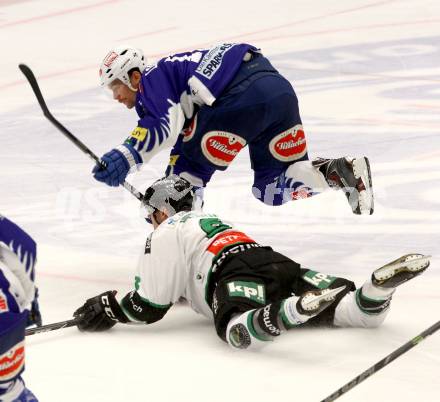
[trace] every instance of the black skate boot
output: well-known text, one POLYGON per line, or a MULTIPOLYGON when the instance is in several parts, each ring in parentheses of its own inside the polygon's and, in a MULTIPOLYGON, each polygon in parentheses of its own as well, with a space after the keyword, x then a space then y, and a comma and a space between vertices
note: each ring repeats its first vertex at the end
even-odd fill
POLYGON ((321 171, 330 187, 336 189, 342 189, 345 194, 354 214, 372 214, 374 210, 374 200, 373 195, 371 173, 368 158, 364 157, 356 158, 342 157, 344 158, 332 159, 318 158, 312 161, 312 164, 321 171))
POLYGON ((372 282, 374 286, 381 288, 394 288, 410 280, 419 275, 427 269, 430 264, 429 257, 421 254, 408 254, 374 271, 372 275, 372 282))

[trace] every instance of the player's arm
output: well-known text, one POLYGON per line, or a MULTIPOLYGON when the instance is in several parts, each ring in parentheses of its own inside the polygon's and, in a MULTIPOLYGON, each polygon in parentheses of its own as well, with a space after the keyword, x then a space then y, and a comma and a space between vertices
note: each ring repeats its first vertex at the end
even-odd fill
POLYGON ((0 261, 3 261, 7 266, 19 280, 23 288, 24 292, 17 300, 20 308, 29 310, 27 326, 33 325, 42 326, 42 319, 38 302, 38 290, 34 285, 35 274, 34 269, 37 257, 37 245, 33 238, 16 224, 0 214, 0 261))
MULTIPOLYGON (((14 253, 17 258, 23 266, 23 270, 28 274, 29 270, 33 280, 33 269, 36 261, 37 249, 36 242, 23 230, 17 225, 5 217, 0 214, 0 245, 14 253)), ((20 273, 14 272, 16 274, 20 273)))
POLYGON ((80 321, 77 325, 81 331, 103 331, 109 329, 118 323, 127 323, 150 324, 162 319, 173 303, 166 305, 157 305, 142 298, 136 290, 129 292, 119 303, 116 297, 117 290, 110 290, 87 300, 85 304, 75 311, 74 317, 82 317, 80 321))
POLYGON ((82 316, 77 328, 84 331, 101 331, 109 329, 117 323, 136 323, 151 324, 163 318, 172 305, 183 293, 185 286, 185 270, 179 265, 180 257, 175 231, 162 231, 161 233, 153 232, 147 241, 143 255, 139 259, 137 273, 135 277, 135 289, 124 296, 120 302, 116 298, 116 291, 108 291, 87 300, 84 305, 74 312, 74 317, 82 316))
POLYGON ((141 87, 143 92, 150 94, 148 97, 138 96, 142 106, 137 105, 138 113, 141 117, 137 125, 124 143, 103 155, 101 159, 106 165, 106 170, 96 165, 93 171, 95 179, 111 186, 117 186, 123 183, 128 173, 132 167, 140 163, 146 163, 156 154, 163 149, 171 147, 176 141, 178 136, 184 125, 185 119, 181 103, 180 95, 175 94, 166 77, 160 72, 155 70, 150 74, 151 78, 143 80, 141 87))

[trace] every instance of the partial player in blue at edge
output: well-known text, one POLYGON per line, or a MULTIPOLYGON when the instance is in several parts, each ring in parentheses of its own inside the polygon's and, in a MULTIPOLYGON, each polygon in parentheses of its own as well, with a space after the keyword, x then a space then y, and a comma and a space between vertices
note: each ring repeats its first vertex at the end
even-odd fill
POLYGON ((37 300, 37 289, 34 284, 35 276, 35 266, 37 254, 36 243, 30 236, 14 223, 0 215, 0 401, 25 402, 37 402, 36 398, 29 389, 27 389, 21 376, 24 370, 25 354, 25 328, 30 325, 42 326, 37 300))
POLYGON ((138 124, 122 145, 117 146, 101 157, 107 168, 96 166, 92 172, 97 180, 113 186, 122 184, 131 168, 140 163, 146 163, 161 149, 172 147, 166 174, 176 174, 189 180, 194 186, 205 187, 216 170, 226 170, 243 147, 248 146, 252 170, 254 171, 253 196, 268 205, 280 205, 288 201, 309 197, 331 188, 344 191, 353 212, 357 214, 372 214, 374 209, 371 177, 368 157, 319 158, 309 161, 304 128, 300 117, 297 97, 289 81, 280 74, 255 46, 243 43, 231 44, 225 43, 206 49, 176 54, 159 60, 155 65, 148 65, 141 50, 126 46, 116 47, 107 54, 100 67, 101 86, 110 88, 114 99, 130 108, 135 108, 139 117, 138 124))

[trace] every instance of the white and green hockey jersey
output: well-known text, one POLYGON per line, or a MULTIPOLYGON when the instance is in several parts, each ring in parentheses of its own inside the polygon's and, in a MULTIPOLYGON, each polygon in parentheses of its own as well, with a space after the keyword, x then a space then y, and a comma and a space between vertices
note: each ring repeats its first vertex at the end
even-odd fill
POLYGON ((212 269, 216 259, 225 249, 235 245, 255 242, 245 234, 234 229, 232 223, 221 221, 216 215, 192 211, 190 212, 181 212, 164 221, 147 239, 144 251, 139 259, 135 280, 135 291, 131 292, 122 300, 121 305, 127 316, 133 321, 154 322, 161 318, 173 303, 184 297, 189 303, 193 310, 212 319, 212 311, 206 300, 208 283, 212 269), (150 316, 159 314, 156 318, 150 316), (157 312, 163 311, 163 315, 157 312))

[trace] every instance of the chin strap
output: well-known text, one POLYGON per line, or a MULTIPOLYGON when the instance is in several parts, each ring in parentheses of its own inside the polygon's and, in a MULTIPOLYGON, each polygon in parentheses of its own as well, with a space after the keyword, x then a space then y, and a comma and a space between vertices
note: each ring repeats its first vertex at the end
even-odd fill
POLYGON ((138 88, 136 89, 132 87, 131 83, 130 81, 127 85, 129 89, 136 93, 137 91, 138 93, 138 88))

